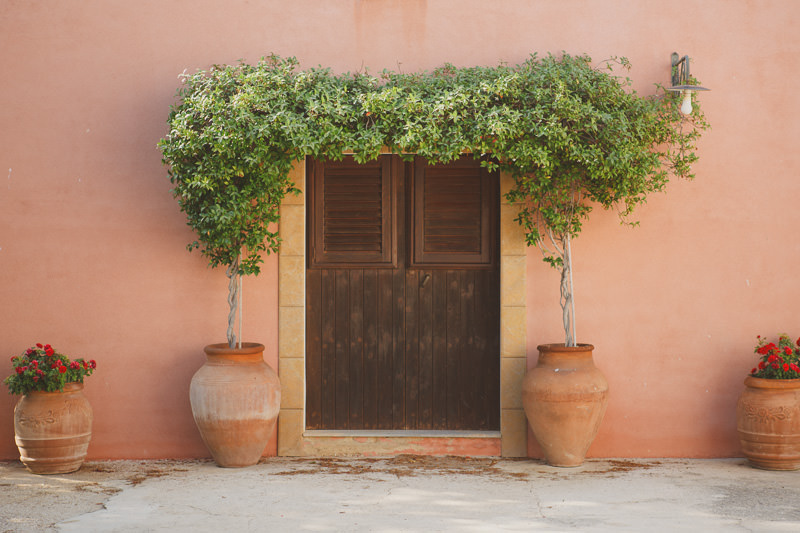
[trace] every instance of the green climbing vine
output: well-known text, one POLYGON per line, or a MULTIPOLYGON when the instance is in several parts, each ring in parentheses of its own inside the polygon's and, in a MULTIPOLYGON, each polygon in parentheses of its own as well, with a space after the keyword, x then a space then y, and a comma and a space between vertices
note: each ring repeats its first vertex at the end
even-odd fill
MULTIPOLYGON (((485 164, 508 173, 516 180, 506 199, 520 205, 519 220, 526 232, 527 244, 541 247, 545 260, 562 272, 562 306, 571 298, 571 286, 563 283, 570 270, 569 239, 578 235, 582 223, 595 205, 618 209, 623 222, 651 192, 662 191, 671 177, 691 178, 698 136, 708 126, 698 106, 689 118, 680 114, 676 98, 657 86, 654 96, 639 96, 618 72, 630 68, 626 59, 614 59, 595 66, 587 56, 533 56, 517 66, 455 68, 450 64, 430 72, 408 74, 395 72, 335 74, 324 68, 300 70, 297 59, 270 56, 254 64, 223 65, 184 76, 169 117, 169 132, 159 143, 175 195, 197 237, 188 249, 200 248, 212 267, 227 265, 230 276, 259 274, 262 253, 276 252, 280 241, 273 224, 278 221, 280 200, 295 189, 288 176, 294 162, 305 157, 340 159, 348 151, 361 163, 378 157, 384 147, 398 154, 417 154, 437 163, 453 160, 464 153, 493 156, 485 164)), ((567 344, 575 343, 567 332, 567 344)))

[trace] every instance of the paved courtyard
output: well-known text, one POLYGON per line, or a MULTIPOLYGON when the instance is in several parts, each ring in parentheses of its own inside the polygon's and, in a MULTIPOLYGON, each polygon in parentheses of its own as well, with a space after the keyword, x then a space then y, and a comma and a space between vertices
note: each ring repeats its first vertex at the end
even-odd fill
POLYGON ((554 468, 533 460, 405 456, 386 458, 327 458, 313 459, 269 458, 256 466, 243 469, 222 469, 207 461, 111 461, 86 463, 78 473, 42 477, 30 474, 17 462, 0 463, 0 531, 138 531, 314 531, 318 532, 349 531, 389 532, 420 531, 494 532, 499 531, 636 531, 640 532, 681 531, 800 531, 800 472, 769 472, 750 468, 743 459, 709 460, 662 459, 658 460, 589 460, 581 467, 570 469, 554 468))

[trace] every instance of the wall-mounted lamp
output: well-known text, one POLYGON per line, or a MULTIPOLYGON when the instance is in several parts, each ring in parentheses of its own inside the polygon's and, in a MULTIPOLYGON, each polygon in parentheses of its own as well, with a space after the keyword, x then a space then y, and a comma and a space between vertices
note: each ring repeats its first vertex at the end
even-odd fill
POLYGON ((680 109, 682 113, 687 115, 692 113, 691 94, 694 91, 708 91, 709 89, 696 85, 690 85, 691 81, 689 66, 690 59, 688 55, 681 57, 674 51, 671 56, 672 76, 672 86, 666 89, 670 91, 681 92, 683 99, 682 104, 680 109))

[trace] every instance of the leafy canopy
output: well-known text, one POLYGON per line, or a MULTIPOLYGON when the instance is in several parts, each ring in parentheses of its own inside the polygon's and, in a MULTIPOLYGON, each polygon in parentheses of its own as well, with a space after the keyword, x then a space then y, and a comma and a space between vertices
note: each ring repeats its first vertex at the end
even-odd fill
MULTIPOLYGON (((698 109, 688 122, 679 112, 674 97, 663 94, 643 98, 630 89, 630 80, 614 74, 614 66, 629 67, 624 58, 593 67, 589 56, 533 56, 518 66, 456 68, 450 64, 430 72, 406 74, 383 70, 377 77, 364 72, 336 75, 326 68, 300 70, 296 58, 267 57, 256 63, 219 66, 185 76, 169 118, 170 131, 159 143, 180 206, 198 237, 188 248, 199 248, 213 266, 234 264, 241 253, 240 273, 258 274, 262 251, 275 252, 280 242, 272 224, 278 221, 281 198, 295 190, 288 177, 293 161, 306 157, 340 159, 350 151, 361 163, 378 157, 384 147, 399 154, 417 154, 437 163, 453 160, 465 152, 494 156, 485 165, 511 173, 516 183, 506 198, 520 204, 519 221, 525 228, 529 245, 541 244, 544 231, 575 236, 594 204, 618 208, 624 219, 649 193, 663 190, 670 176, 691 177, 690 168, 695 159, 695 139, 706 125, 698 109)), ((546 259, 557 266, 561 258, 546 254, 546 259)))

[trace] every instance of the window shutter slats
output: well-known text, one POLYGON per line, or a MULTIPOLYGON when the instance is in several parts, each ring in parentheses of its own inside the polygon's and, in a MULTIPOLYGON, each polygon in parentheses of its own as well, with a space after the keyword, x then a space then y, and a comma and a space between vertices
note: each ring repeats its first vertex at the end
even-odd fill
POLYGON ((311 183, 314 204, 310 238, 311 244, 310 263, 312 267, 325 267, 355 265, 390 266, 394 264, 396 255, 394 248, 394 211, 391 191, 393 187, 392 167, 390 159, 384 156, 373 162, 357 165, 350 156, 341 162, 315 161, 311 183))
POLYGON ((423 266, 441 266, 470 264, 476 266, 491 266, 494 255, 491 237, 495 222, 496 210, 491 201, 494 182, 488 172, 471 158, 463 158, 447 165, 429 166, 423 158, 417 158, 415 162, 413 219, 414 225, 413 264, 423 266))

